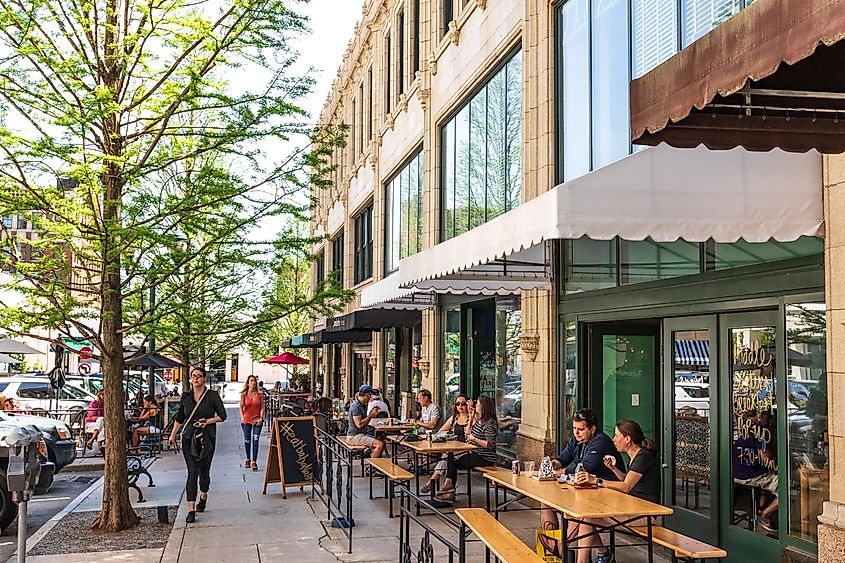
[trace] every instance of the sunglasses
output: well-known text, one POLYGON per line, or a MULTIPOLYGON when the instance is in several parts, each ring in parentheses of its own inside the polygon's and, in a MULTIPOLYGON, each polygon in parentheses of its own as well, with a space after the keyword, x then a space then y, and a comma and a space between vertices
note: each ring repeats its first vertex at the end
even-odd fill
POLYGON ((196 374, 192 374, 189 376, 193 379, 199 379, 207 377, 203 374, 199 373, 194 373, 196 374))
POLYGON ((456 406, 466 406, 467 404, 467 402, 465 401, 460 401, 455 403, 456 406))

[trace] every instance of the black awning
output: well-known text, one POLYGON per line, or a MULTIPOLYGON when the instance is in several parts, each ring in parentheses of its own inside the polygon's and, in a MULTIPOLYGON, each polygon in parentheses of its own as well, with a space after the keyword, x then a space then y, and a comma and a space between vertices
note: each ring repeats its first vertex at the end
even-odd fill
POLYGON ((404 310, 375 308, 356 311, 343 316, 327 320, 327 333, 335 333, 341 331, 348 331, 365 329, 370 330, 378 330, 391 327, 409 327, 421 324, 422 313, 418 310, 404 310))
POLYGON ((368 329, 353 330, 330 332, 323 330, 296 336, 291 338, 289 348, 316 348, 326 344, 350 342, 368 342, 372 340, 372 330, 368 329))

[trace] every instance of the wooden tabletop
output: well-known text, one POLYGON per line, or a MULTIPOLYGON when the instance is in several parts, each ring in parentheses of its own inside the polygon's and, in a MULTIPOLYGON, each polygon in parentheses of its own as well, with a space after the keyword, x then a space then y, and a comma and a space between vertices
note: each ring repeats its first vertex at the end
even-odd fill
POLYGON ((509 470, 500 468, 482 474, 485 478, 551 507, 573 519, 646 516, 663 516, 672 514, 672 509, 605 487, 594 489, 576 489, 570 485, 563 485, 555 481, 539 481, 523 474, 515 475, 509 470))
POLYGON ((384 424, 379 424, 378 421, 388 419, 375 419, 370 421, 369 426, 370 426, 377 430, 387 432, 400 432, 412 430, 414 425, 406 423, 401 423, 397 421, 391 421, 384 424))
POLYGON ((432 453, 457 453, 471 451, 477 449, 477 446, 454 440, 440 442, 432 441, 430 444, 423 436, 422 440, 409 442, 403 440, 401 436, 388 436, 388 440, 391 440, 418 452, 423 454, 432 453))

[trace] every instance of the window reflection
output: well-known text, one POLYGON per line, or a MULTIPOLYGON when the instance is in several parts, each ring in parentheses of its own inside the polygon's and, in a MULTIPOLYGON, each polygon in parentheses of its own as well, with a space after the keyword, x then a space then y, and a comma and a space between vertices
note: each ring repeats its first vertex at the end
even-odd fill
POLYGON ((461 364, 460 359, 461 339, 460 326, 461 312, 458 306, 444 310, 443 359, 441 389, 443 389, 442 406, 445 413, 453 412, 455 399, 461 391, 461 364))
POLYGON ((828 438, 826 350, 826 326, 825 307, 823 303, 786 305, 787 355, 787 384, 790 480, 789 485, 789 531, 791 535, 815 542, 817 537, 818 516, 822 513, 822 502, 829 499, 830 481, 828 438))
POLYGON ((521 307, 519 298, 497 301, 496 324, 496 353, 495 388, 491 396, 495 397, 500 430, 498 448, 514 452, 516 447, 516 435, 521 421, 523 392, 522 383, 522 358, 519 339, 521 331, 521 307))

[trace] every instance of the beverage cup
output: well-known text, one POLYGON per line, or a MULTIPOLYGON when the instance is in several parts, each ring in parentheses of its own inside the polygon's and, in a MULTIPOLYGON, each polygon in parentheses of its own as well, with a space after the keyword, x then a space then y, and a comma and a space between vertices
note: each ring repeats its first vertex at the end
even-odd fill
POLYGON ((525 474, 532 477, 534 468, 535 463, 534 461, 525 461, 524 463, 523 461, 524 470, 525 474))

